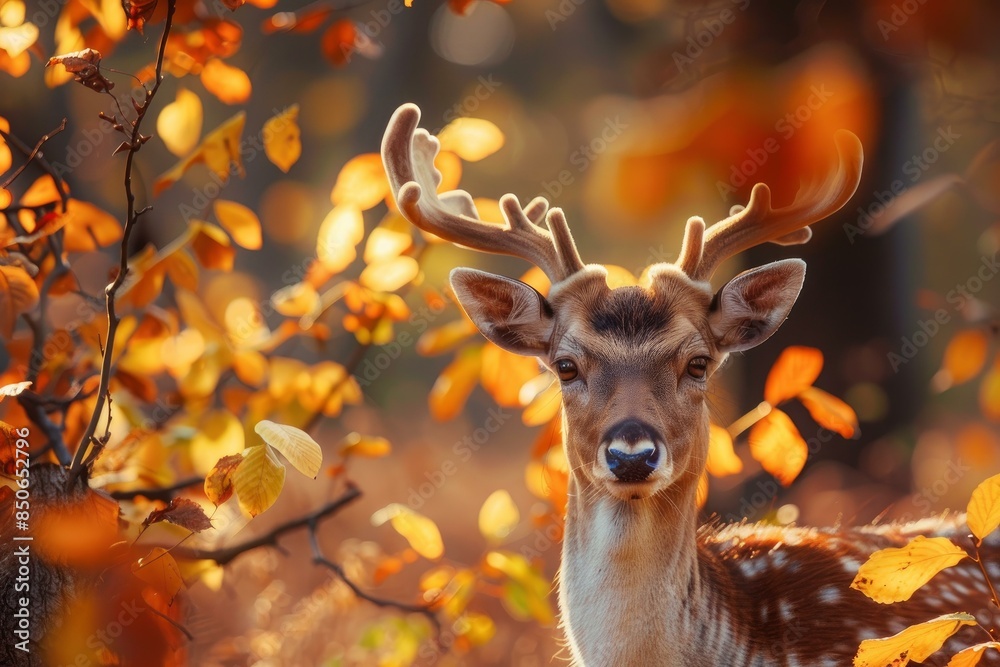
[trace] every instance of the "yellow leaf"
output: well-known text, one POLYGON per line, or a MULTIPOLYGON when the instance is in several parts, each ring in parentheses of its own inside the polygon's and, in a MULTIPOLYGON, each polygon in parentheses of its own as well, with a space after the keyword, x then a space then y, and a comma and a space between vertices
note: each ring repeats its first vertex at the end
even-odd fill
POLYGON ((450 420, 460 413, 480 377, 482 354, 482 346, 477 345, 466 348, 459 352, 454 361, 445 368, 434 383, 428 398, 431 414, 438 421, 450 420))
POLYGON ((320 307, 321 301, 319 294, 311 284, 304 282, 299 282, 280 289, 272 295, 271 302, 277 312, 290 317, 300 317, 316 313, 320 307))
POLYGON ((339 273, 349 266, 356 258, 356 247, 364 235, 364 220, 360 209, 354 204, 345 204, 334 207, 321 223, 317 238, 317 257, 328 270, 334 273, 339 273))
POLYGON ((178 181, 194 164, 202 163, 224 183, 228 181, 230 175, 234 170, 230 168, 235 166, 235 172, 242 177, 244 173, 241 154, 242 134, 245 123, 245 112, 241 111, 216 128, 205 137, 195 152, 164 173, 153 184, 154 197, 178 181))
POLYGON ((238 454, 245 448, 244 429, 238 418, 227 410, 218 409, 205 412, 197 418, 186 422, 195 432, 188 445, 189 456, 193 467, 198 474, 205 474, 213 469, 221 458, 238 454))
POLYGON ((476 575, 472 570, 462 569, 455 574, 445 587, 438 599, 442 612, 446 617, 455 618, 462 614, 473 597, 475 591, 476 575))
POLYGON ((404 218, 396 213, 389 216, 378 225, 369 235, 365 248, 363 259, 368 264, 375 264, 396 258, 410 248, 413 243, 412 232, 412 225, 404 218))
POLYGON ((982 482, 972 493, 967 509, 967 521, 970 529, 980 543, 1000 525, 1000 475, 995 475, 982 482))
POLYGON ((206 62, 200 76, 201 81, 205 88, 225 104, 242 104, 248 100, 252 91, 252 85, 249 77, 242 69, 228 65, 219 58, 212 58, 206 62))
POLYGON ((322 466, 322 451, 318 443, 306 432, 293 426, 278 424, 268 420, 262 420, 255 425, 254 430, 266 442, 287 458, 289 462, 301 472, 309 477, 316 478, 322 466))
POLYGON ((854 438, 858 431, 857 416, 852 408, 842 400, 820 389, 813 387, 807 387, 797 396, 812 416, 822 427, 840 434, 843 438, 854 438))
POLYGON ((344 438, 341 445, 340 454, 345 457, 352 456, 360 456, 370 458, 378 458, 386 456, 391 453, 391 444, 386 438, 374 436, 368 436, 353 432, 344 438))
POLYGON ((252 387, 260 387, 267 378, 268 368, 267 358, 257 350, 250 349, 234 350, 233 357, 233 369, 238 379, 245 384, 252 387))
POLYGON ((945 350, 941 369, 935 379, 936 388, 943 390, 970 380, 979 374, 986 362, 989 349, 989 338, 984 330, 977 329, 969 329, 957 333, 949 342, 945 350))
POLYGON ((502 599, 507 609, 522 617, 531 617, 544 625, 550 625, 556 618, 547 597, 552 587, 550 581, 546 578, 522 555, 506 551, 492 551, 486 555, 486 565, 508 576, 510 580, 505 583, 502 599))
POLYGON ((420 271, 419 263, 413 258, 408 256, 400 256, 374 264, 369 264, 362 272, 359 278, 359 282, 370 289, 385 292, 393 292, 410 283, 416 278, 420 271))
POLYGON ((863 641, 854 659, 854 667, 903 667, 911 661, 922 662, 940 649, 943 644, 963 626, 976 624, 974 617, 965 613, 957 613, 937 617, 929 621, 912 626, 891 637, 863 641))
POLYGON ((878 603, 884 604, 908 600, 916 591, 938 573, 968 557, 965 551, 944 537, 928 538, 919 535, 903 547, 882 549, 872 554, 860 568, 851 585, 878 603))
POLYGON ((990 648, 1000 651, 1000 642, 991 641, 974 645, 964 649, 954 655, 947 665, 947 667, 974 667, 979 664, 985 651, 990 648))
POLYGON ((734 450, 732 438, 728 430, 711 422, 709 429, 709 449, 707 459, 707 472, 713 476, 720 477, 740 473, 743 468, 742 460, 737 456, 734 450))
POLYGON ((814 348, 798 346, 785 348, 772 367, 766 380, 764 398, 773 406, 796 396, 803 390, 813 384, 822 369, 823 363, 823 356, 821 351, 814 348))
POLYGON ((444 552, 443 544, 439 530, 435 523, 430 519, 401 504, 393 503, 379 510, 372 515, 371 521, 376 527, 388 521, 398 533, 406 539, 412 549, 424 557, 432 560, 440 558, 444 552))
POLYGON ((131 569, 133 573, 137 578, 150 585, 165 596, 168 600, 172 600, 184 587, 184 581, 179 568, 172 555, 165 549, 161 547, 154 547, 147 556, 132 564, 131 569))
POLYGON ((462 117, 454 120, 445 127, 438 135, 442 150, 455 152, 461 159, 470 162, 478 161, 494 153, 504 145, 504 136, 498 127, 489 121, 481 119, 462 117))
POLYGON ((803 468, 808 457, 808 446, 787 414, 780 410, 774 409, 752 427, 749 436, 750 452, 754 459, 761 463, 762 467, 777 478, 781 484, 787 486, 796 478, 803 468))
POLYGON ((382 163, 380 155, 376 153, 357 155, 347 162, 341 170, 331 193, 331 201, 335 206, 350 205, 363 211, 374 207, 389 195, 389 184, 382 163))
POLYGON ((18 266, 10 266, 0 265, 0 333, 6 340, 10 340, 18 317, 22 314, 30 311, 35 308, 39 300, 39 293, 36 283, 24 269, 18 266))
POLYGON ((458 617, 452 627, 456 634, 465 639, 473 646, 485 645, 493 638, 496 632, 495 624, 490 617, 484 614, 473 612, 467 612, 458 617))
POLYGON ((456 320, 434 329, 430 329, 420 336, 415 347, 419 355, 430 356, 437 355, 451 350, 463 343, 479 331, 469 319, 464 318, 456 320))
POLYGON ((299 104, 294 104, 266 121, 263 127, 263 140, 265 153, 269 160, 285 173, 297 162, 302 153, 301 133, 297 123, 299 111, 299 104))
POLYGON ((454 152, 446 151, 440 151, 435 159, 434 165, 441 175, 441 181, 438 185, 437 191, 440 193, 450 191, 456 189, 460 183, 463 169, 461 160, 454 152))
POLYGON ((233 267, 236 251, 232 246, 228 235, 218 226, 198 220, 192 220, 190 224, 192 231, 190 245, 191 249, 198 261, 204 268, 231 271, 233 267))
POLYGON ((506 490, 501 489, 492 493, 485 501, 480 510, 478 520, 479 530, 486 540, 494 544, 502 542, 516 527, 520 520, 519 512, 510 495, 506 490))
POLYGON ((179 88, 175 101, 166 105, 159 114, 156 125, 158 135, 172 154, 179 156, 185 155, 196 146, 201 133, 203 118, 203 109, 201 101, 198 95, 184 88, 179 88))
POLYGON ((216 217, 221 225, 238 245, 247 249, 255 250, 260 248, 262 244, 261 224, 256 214, 247 207, 235 202, 224 200, 217 200, 213 206, 216 217))
POLYGON ((281 492, 285 479, 285 466, 279 462, 268 444, 247 448, 243 453, 244 459, 233 475, 233 484, 238 497, 240 507, 252 517, 258 515, 271 507, 281 492))

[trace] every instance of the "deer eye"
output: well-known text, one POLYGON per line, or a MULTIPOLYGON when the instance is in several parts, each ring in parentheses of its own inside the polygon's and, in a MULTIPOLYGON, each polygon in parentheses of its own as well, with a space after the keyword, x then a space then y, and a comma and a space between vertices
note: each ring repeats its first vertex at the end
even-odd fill
POLYGON ((555 362, 555 369, 560 381, 567 382, 574 380, 578 375, 578 369, 576 363, 569 359, 560 359, 555 362))
POLYGON ((706 377, 709 359, 706 357, 695 357, 689 361, 687 368, 687 372, 690 377, 697 379, 702 379, 706 377))

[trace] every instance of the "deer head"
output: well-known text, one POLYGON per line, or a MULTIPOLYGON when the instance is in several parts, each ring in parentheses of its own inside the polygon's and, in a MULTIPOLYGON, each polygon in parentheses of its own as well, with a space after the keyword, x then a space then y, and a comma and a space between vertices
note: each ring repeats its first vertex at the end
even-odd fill
POLYGON ((746 207, 733 207, 729 217, 707 228, 701 217, 689 218, 678 261, 649 266, 641 286, 609 288, 604 266, 583 264, 562 211, 538 197, 523 207, 511 193, 499 199, 506 226, 480 221, 471 196, 463 190, 437 194, 440 175, 432 164, 439 148, 437 139, 418 127, 418 107, 408 104, 399 108, 390 120, 382 146, 384 164, 400 210, 416 226, 452 242, 481 251, 519 256, 542 269, 553 283, 547 298, 519 280, 461 267, 451 273, 451 285, 460 304, 485 337, 510 352, 537 357, 561 382, 567 455, 575 481, 587 497, 631 501, 663 494, 690 500, 705 465, 708 443, 707 382, 730 353, 755 347, 772 335, 788 315, 804 282, 805 262, 789 258, 743 272, 714 292, 709 281, 723 260, 760 243, 800 244, 812 237, 808 226, 839 210, 855 192, 860 178, 862 149, 856 136, 843 130, 835 137, 841 163, 830 179, 802 189, 791 206, 773 209, 767 185, 756 184, 746 207))

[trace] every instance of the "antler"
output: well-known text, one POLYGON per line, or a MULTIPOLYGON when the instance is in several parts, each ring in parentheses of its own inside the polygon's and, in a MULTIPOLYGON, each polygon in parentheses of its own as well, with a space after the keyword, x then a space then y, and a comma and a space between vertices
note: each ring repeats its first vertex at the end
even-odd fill
POLYGON ((553 284, 562 281, 583 268, 583 263, 580 258, 563 212, 558 208, 548 209, 548 202, 539 196, 522 208, 517 198, 511 194, 504 195, 499 202, 507 226, 499 226, 480 219, 472 198, 466 191, 457 190, 438 195, 437 188, 441 181, 441 175, 434 166, 434 160, 440 148, 438 139, 417 126, 420 118, 419 108, 411 103, 398 107, 389 122, 382 142, 382 158, 398 207, 407 219, 418 227, 452 242, 481 251, 521 257, 543 270, 553 284), (544 216, 547 228, 538 226, 544 216))
POLYGON ((677 266, 694 280, 709 280, 716 269, 724 260, 752 247, 767 242, 788 245, 806 243, 812 235, 809 225, 828 217, 843 207, 853 195, 859 185, 863 160, 863 149, 859 139, 850 131, 840 130, 835 135, 840 164, 832 178, 802 187, 791 205, 777 209, 771 209, 771 192, 765 184, 759 183, 753 187, 747 207, 734 206, 729 217, 711 226, 707 231, 702 217, 693 217, 688 220, 683 243, 677 266))

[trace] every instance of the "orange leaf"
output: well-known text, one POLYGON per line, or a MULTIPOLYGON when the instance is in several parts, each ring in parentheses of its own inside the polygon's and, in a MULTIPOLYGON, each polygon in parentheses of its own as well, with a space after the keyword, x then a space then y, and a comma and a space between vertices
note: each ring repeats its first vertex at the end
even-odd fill
POLYGON ((202 163, 224 183, 228 181, 231 173, 237 173, 242 177, 244 173, 241 154, 242 134, 245 123, 245 112, 241 111, 216 128, 205 137, 196 151, 163 174, 154 182, 153 191, 155 196, 178 181, 194 164, 202 163))
POLYGON ((33 309, 39 301, 39 292, 36 284, 23 268, 16 266, 6 266, 0 265, 0 334, 8 341, 12 336, 17 317, 33 309))
POLYGON ((707 460, 707 472, 713 476, 720 477, 740 473, 743 468, 743 462, 736 454, 733 447, 733 440, 728 430, 711 422, 710 429, 709 450, 707 460))
POLYGON ((799 399, 818 423, 825 428, 835 432, 846 438, 854 438, 858 433, 858 424, 857 417, 853 409, 846 403, 840 399, 820 389, 813 387, 808 387, 799 394, 799 399))
POLYGON ((463 343, 478 332, 474 324, 465 317, 448 323, 440 327, 426 331, 417 341, 416 349, 419 354, 426 356, 434 356, 451 350, 463 343))
POLYGON ((478 345, 466 348, 459 352, 454 361, 445 368, 437 379, 429 395, 429 405, 432 416, 439 421, 450 420, 460 413, 480 376, 482 361, 482 347, 478 345))
POLYGON ((808 456, 808 446, 787 414, 778 409, 773 409, 768 415, 759 421, 750 429, 749 442, 751 454, 765 470, 773 475, 786 487, 800 474, 808 456))
POLYGON ((351 56, 356 49, 355 45, 358 35, 354 24, 348 19, 340 19, 329 26, 322 36, 321 45, 321 50, 324 56, 333 64, 338 67, 344 66, 350 62, 351 56))
POLYGON ((226 271, 232 271, 236 251, 231 245, 229 238, 221 228, 206 222, 198 221, 192 221, 191 225, 194 231, 191 243, 191 248, 200 264, 207 269, 216 269, 226 271))
POLYGON ((346 268, 357 258, 356 247, 364 235, 364 219, 358 206, 351 204, 342 204, 332 209, 322 222, 317 237, 317 257, 328 270, 338 274, 346 268))
POLYGON ((185 155, 196 146, 202 129, 203 115, 203 109, 201 101, 198 95, 184 88, 179 88, 175 101, 166 105, 159 114, 156 125, 158 135, 172 154, 179 156, 185 155))
POLYGON ((122 234, 122 229, 117 219, 99 208, 87 202, 69 198, 65 215, 65 250, 69 252, 87 252, 96 250, 98 246, 107 246, 119 240, 122 234))
POLYGON ((989 338, 983 330, 977 329, 968 329, 957 333, 949 342, 945 350, 941 369, 934 379, 935 388, 940 391, 968 381, 979 374, 986 362, 989 348, 989 338))
POLYGON ((228 65, 219 58, 212 58, 206 62, 200 76, 201 81, 205 88, 225 104, 242 104, 248 100, 252 91, 252 85, 249 77, 242 69, 228 65))
POLYGON ((389 184, 379 154, 371 153, 356 156, 347 162, 341 170, 331 193, 331 200, 334 205, 353 204, 363 211, 374 207, 389 195, 389 184))
POLYGON ((214 204, 214 212, 220 224, 232 237, 237 244, 245 248, 253 250, 259 249, 262 244, 261 224, 255 213, 244 205, 225 200, 217 200, 214 204))
POLYGON ((491 343, 486 343, 483 350, 482 363, 482 385, 502 407, 521 407, 520 392, 525 383, 539 375, 541 369, 536 358, 517 355, 502 349, 491 343))
POLYGON ((815 348, 796 346, 785 348, 772 367, 767 378, 764 395, 766 401, 773 406, 796 396, 803 390, 812 385, 818 376, 823 366, 823 356, 821 351, 815 348))
POLYGON ((266 121, 263 128, 263 138, 265 153, 269 160, 285 173, 297 162, 302 153, 301 133, 297 123, 299 111, 299 104, 294 104, 266 121))
POLYGON ((362 272, 359 278, 359 282, 366 287, 377 291, 392 292, 397 290, 408 284, 418 276, 420 271, 419 263, 413 258, 408 256, 399 256, 390 259, 368 265, 362 272))

